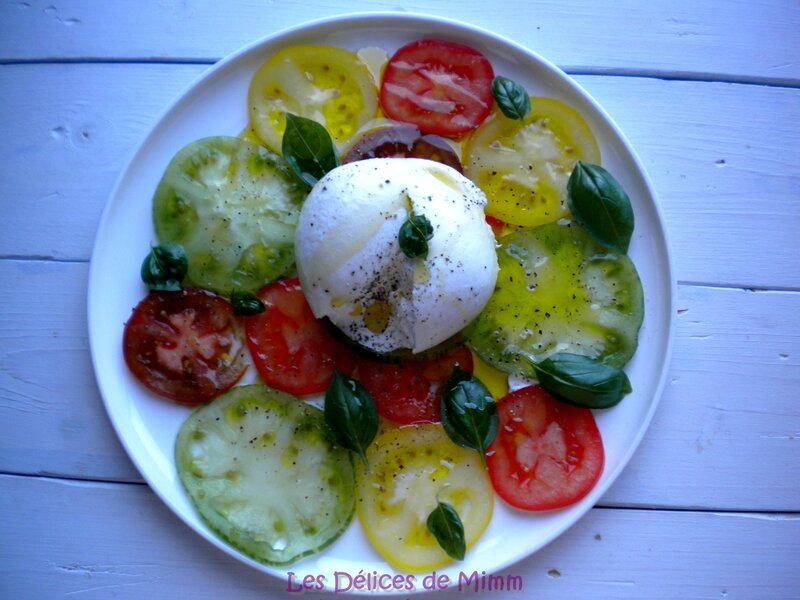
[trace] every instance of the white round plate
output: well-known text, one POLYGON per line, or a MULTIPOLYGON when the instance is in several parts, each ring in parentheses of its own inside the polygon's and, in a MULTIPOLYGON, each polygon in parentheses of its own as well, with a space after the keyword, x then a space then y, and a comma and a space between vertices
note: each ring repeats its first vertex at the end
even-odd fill
MULTIPOLYGON (((612 172, 628 192, 635 210, 636 228, 629 252, 641 275, 645 296, 645 317, 637 353, 627 367, 634 391, 617 406, 596 416, 605 443, 606 463, 600 482, 584 500, 566 509, 539 514, 518 512, 497 499, 493 519, 478 544, 468 552, 465 560, 436 571, 455 584, 468 575, 496 572, 537 551, 572 525, 596 503, 625 467, 650 422, 663 386, 672 344, 674 284, 664 225, 652 188, 637 157, 621 132, 594 100, 561 71, 525 47, 478 28, 447 20, 417 15, 373 13, 335 17, 283 31, 247 47, 211 67, 163 115, 138 149, 121 177, 105 209, 92 256, 88 296, 90 343, 96 375, 109 416, 123 445, 149 485, 177 515, 206 539, 251 566, 287 580, 291 570, 297 582, 305 575, 324 576, 327 589, 357 591, 347 576, 362 573, 382 575, 395 573, 368 542, 356 520, 335 545, 288 568, 267 567, 249 559, 215 536, 199 519, 177 478, 173 454, 174 439, 189 410, 153 396, 134 380, 124 364, 121 348, 122 326, 146 291, 139 277, 140 262, 154 238, 150 199, 171 157, 187 143, 208 135, 239 135, 247 123, 246 97, 250 78, 259 65, 278 49, 295 44, 324 43, 355 50, 379 46, 390 53, 402 45, 422 37, 442 37, 470 45, 486 54, 496 72, 522 83, 532 95, 556 97, 576 108, 587 121, 600 143, 603 165, 612 172)), ((422 590, 423 573, 413 578, 411 589, 396 590, 406 593, 422 590)), ((368 585, 362 591, 387 592, 368 585)))

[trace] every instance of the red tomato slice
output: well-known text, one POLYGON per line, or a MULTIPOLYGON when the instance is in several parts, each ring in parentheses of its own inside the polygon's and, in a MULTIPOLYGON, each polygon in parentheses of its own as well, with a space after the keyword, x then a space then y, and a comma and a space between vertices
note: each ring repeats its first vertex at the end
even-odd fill
POLYGON ((245 330, 248 347, 259 374, 266 384, 274 388, 296 395, 308 395, 324 392, 331 381, 335 369, 350 376, 354 369, 354 357, 350 349, 342 342, 334 337, 323 322, 314 317, 297 278, 278 280, 261 289, 257 294, 267 309, 261 314, 245 317, 245 330))
POLYGON ((187 288, 179 292, 150 292, 135 308, 125 327, 123 337, 123 353, 126 364, 135 377, 153 392, 181 404, 192 406, 204 403, 228 390, 241 378, 247 367, 246 358, 240 325, 229 302, 224 298, 204 290, 187 288))
POLYGON ((506 225, 503 221, 497 218, 490 215, 486 215, 485 219, 492 229, 495 236, 495 238, 499 238, 504 229, 506 225))
POLYGON ((486 457, 491 480, 498 495, 511 505, 524 510, 539 511, 560 508, 577 502, 591 490, 601 475, 604 462, 604 451, 602 441, 592 413, 589 409, 569 405, 556 400, 539 385, 517 389, 498 402, 499 427, 497 436, 488 449, 486 457))
POLYGON ((431 134, 421 134, 415 125, 403 125, 383 127, 368 133, 356 142, 341 161, 345 163, 372 158, 421 158, 436 161, 451 167, 462 173, 463 169, 459 156, 453 149, 446 140, 439 136, 431 134))
POLYGON ((454 365, 458 365, 461 370, 471 373, 473 369, 472 355, 468 348, 462 346, 443 356, 431 359, 407 360, 400 362, 387 362, 376 359, 364 357, 359 362, 358 373, 362 384, 370 393, 375 401, 379 414, 388 419, 401 424, 440 422, 440 409, 441 389, 452 373, 454 365))
POLYGON ((488 116, 493 104, 491 85, 494 75, 492 67, 487 58, 475 49, 450 41, 435 39, 423 39, 401 47, 390 59, 383 73, 380 92, 380 105, 388 117, 402 122, 416 124, 422 132, 454 137, 458 137, 474 129, 488 116))

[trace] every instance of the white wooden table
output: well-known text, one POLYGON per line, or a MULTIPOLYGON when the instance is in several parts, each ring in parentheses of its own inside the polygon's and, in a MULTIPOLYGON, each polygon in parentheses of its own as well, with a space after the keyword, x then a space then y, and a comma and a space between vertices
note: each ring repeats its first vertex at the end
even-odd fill
MULTIPOLYGON (((419 12, 459 19, 486 28, 529 47, 559 65, 602 104, 636 148, 654 184, 666 218, 678 283, 677 333, 669 380, 653 423, 628 468, 597 505, 566 534, 512 569, 524 578, 525 592, 497 592, 496 597, 555 598, 800 599, 800 220, 800 5, 799 1, 681 0, 676 1, 562 0, 488 2, 484 0, 364 1, 358 10, 419 12)), ((165 107, 216 60, 263 36, 308 20, 354 11, 354 4, 337 0, 298 3, 260 0, 4 1, 0 5, 0 500, 0 598, 264 598, 284 595, 287 583, 245 567, 201 539, 168 510, 142 480, 116 438, 97 390, 88 347, 86 299, 89 258, 100 214, 125 163, 165 107)))

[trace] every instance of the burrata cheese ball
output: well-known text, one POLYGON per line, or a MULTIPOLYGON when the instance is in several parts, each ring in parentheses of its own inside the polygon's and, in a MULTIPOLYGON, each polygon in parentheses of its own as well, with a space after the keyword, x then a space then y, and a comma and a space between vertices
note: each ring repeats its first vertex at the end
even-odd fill
POLYGON ((488 199, 475 184, 451 167, 430 160, 411 158, 376 158, 344 164, 330 171, 312 188, 302 208, 296 232, 295 251, 299 279, 315 317, 326 317, 355 343, 381 355, 403 349, 419 354, 453 337, 479 314, 494 290, 498 269, 495 238, 483 212, 488 199), (434 230, 425 256, 408 257, 399 243, 399 230, 411 215, 424 215, 434 230))

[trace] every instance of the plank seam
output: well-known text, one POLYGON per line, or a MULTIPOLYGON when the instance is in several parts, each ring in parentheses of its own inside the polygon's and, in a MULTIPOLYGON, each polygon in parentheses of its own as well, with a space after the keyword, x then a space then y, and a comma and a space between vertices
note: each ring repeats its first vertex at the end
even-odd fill
MULTIPOLYGON (((678 280, 677 285, 683 287, 705 288, 731 290, 738 290, 746 292, 757 293, 781 292, 790 293, 800 292, 800 287, 786 286, 754 286, 743 284, 735 284, 717 283, 705 281, 682 280, 678 280)), ((16 262, 36 262, 66 264, 90 264, 91 259, 75 258, 61 258, 44 255, 25 255, 10 254, 6 255, 0 255, 0 261, 16 262)))
MULTIPOLYGON (((612 511, 630 511, 711 514, 723 516, 767 516, 777 519, 793 519, 800 518, 800 510, 789 510, 744 508, 738 509, 707 507, 678 506, 674 507, 649 505, 619 505, 598 503, 591 508, 612 511)), ((0 471, 0 477, 19 479, 41 480, 58 482, 106 485, 112 485, 149 487, 146 481, 125 480, 73 477, 43 473, 33 474, 25 474, 6 471, 0 471)))
MULTIPOLYGON (((651 79, 666 81, 708 83, 724 83, 794 89, 800 89, 800 79, 789 77, 775 77, 705 72, 677 71, 664 71, 656 69, 646 69, 611 67, 592 67, 576 65, 555 65, 570 76, 594 76, 651 79)), ((77 57, 73 58, 46 58, 26 59, 0 58, 0 66, 31 65, 141 65, 212 66, 223 58, 205 57, 194 58, 188 57, 178 57, 170 58, 148 57, 105 58, 95 57, 77 57)))

